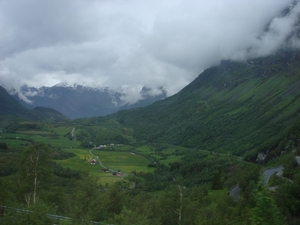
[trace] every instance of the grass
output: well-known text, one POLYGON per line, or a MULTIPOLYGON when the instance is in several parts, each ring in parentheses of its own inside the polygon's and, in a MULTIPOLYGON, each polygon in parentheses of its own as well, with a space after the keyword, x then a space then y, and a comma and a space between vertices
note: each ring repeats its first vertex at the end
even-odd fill
POLYGON ((9 146, 15 148, 20 148, 29 144, 30 144, 30 137, 27 136, 27 135, 16 133, 8 133, 2 132, 0 136, 0 142, 6 143, 9 146))
POLYGON ((117 145, 113 146, 114 149, 120 151, 134 151, 135 149, 135 148, 129 145, 117 145))
POLYGON ((31 135, 37 135, 50 136, 54 136, 55 134, 51 132, 47 131, 40 131, 32 130, 29 130, 25 131, 17 131, 16 133, 31 135))
MULTIPOLYGON (((98 150, 93 150, 94 155, 98 156, 104 166, 112 170, 117 171, 119 170, 124 173, 129 174, 133 171, 141 172, 153 172, 155 168, 151 168, 147 166, 150 162, 149 160, 137 154, 134 155, 128 152, 121 152, 98 150)), ((77 156, 63 160, 54 160, 59 164, 64 167, 68 167, 75 170, 82 171, 86 171, 90 174, 95 176, 99 178, 99 182, 103 185, 107 184, 112 184, 118 181, 120 181, 120 177, 114 176, 109 172, 102 172, 102 168, 99 164, 93 165, 89 164, 89 159, 94 157, 90 154, 90 150, 73 148, 74 149, 64 149, 64 151, 71 152, 77 156)))
MULTIPOLYGON (((63 160, 54 160, 63 167, 81 171, 85 171, 94 176, 99 177, 99 182, 103 185, 107 184, 112 184, 120 180, 120 177, 114 176, 110 173, 102 172, 102 168, 99 164, 93 165, 89 164, 89 159, 93 158, 88 149, 79 149, 80 142, 75 139, 70 141, 68 133, 70 133, 74 127, 69 125, 56 125, 44 124, 42 130, 30 130, 32 129, 18 131, 15 133, 0 132, 0 142, 4 142, 9 146, 15 148, 24 148, 34 142, 40 142, 45 143, 54 147, 59 147, 65 151, 75 153, 74 157, 63 160)), ((141 172, 153 172, 154 168, 147 167, 150 162, 151 161, 138 154, 131 154, 130 152, 135 150, 135 148, 129 145, 115 145, 113 149, 119 151, 100 151, 94 150, 93 153, 99 157, 105 166, 113 170, 119 170, 125 173, 129 174, 133 171, 141 172)), ((80 128, 75 130, 75 136, 76 132, 80 132, 80 128)))
POLYGON ((55 147, 64 148, 72 148, 70 147, 76 148, 78 147, 80 143, 78 141, 74 140, 70 140, 69 138, 62 136, 54 136, 53 133, 46 131, 35 131, 30 130, 26 131, 19 131, 16 133, 6 133, 2 132, 0 136, 0 142, 4 142, 5 143, 9 146, 19 148, 23 147, 31 143, 32 141, 45 143, 51 145, 55 147), (48 135, 51 134, 53 135, 48 135))
POLYGON ((131 173, 132 171, 141 172, 153 172, 155 168, 151 168, 147 166, 150 162, 149 160, 140 155, 136 154, 132 154, 129 152, 118 152, 112 151, 94 150, 93 153, 94 154, 99 157, 104 166, 108 168, 116 171, 119 170, 125 173, 131 173))
POLYGON ((71 152, 75 154, 77 156, 63 160, 55 160, 57 163, 64 167, 68 167, 75 170, 90 172, 88 173, 99 178, 99 182, 103 185, 107 184, 105 183, 112 184, 120 180, 120 178, 112 175, 111 173, 102 172, 101 169, 102 168, 99 164, 93 165, 89 164, 89 159, 93 157, 92 156, 87 149, 64 149, 64 151, 71 152))
POLYGON ((25 147, 22 145, 26 144, 29 144, 29 142, 21 141, 23 140, 11 139, 1 139, 0 137, 0 142, 4 142, 5 143, 9 146, 13 148, 20 148, 25 147))
POLYGON ((74 127, 72 126, 53 126, 55 127, 50 127, 47 129, 52 129, 50 130, 58 134, 63 136, 70 132, 71 132, 74 127))
POLYGON ((180 161, 181 156, 171 155, 167 156, 167 157, 168 158, 160 160, 160 163, 165 165, 169 165, 171 163, 175 162, 180 161))
POLYGON ((204 197, 207 199, 207 200, 213 202, 215 198, 216 199, 222 199, 224 196, 228 195, 228 190, 225 188, 224 188, 220 190, 210 190, 208 191, 208 195, 204 197))

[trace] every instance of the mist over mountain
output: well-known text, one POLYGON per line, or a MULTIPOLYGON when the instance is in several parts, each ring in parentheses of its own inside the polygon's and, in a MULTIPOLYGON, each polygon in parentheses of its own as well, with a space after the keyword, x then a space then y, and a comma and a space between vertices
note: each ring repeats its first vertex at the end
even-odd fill
POLYGON ((9 121, 12 119, 7 119, 7 117, 14 118, 11 120, 16 120, 18 117, 18 120, 25 120, 46 121, 50 122, 65 121, 69 119, 64 115, 58 111, 51 108, 45 107, 35 107, 32 109, 28 109, 23 106, 14 98, 1 86, 0 87, 0 117, 5 121, 9 121))
POLYGON ((146 107, 121 111, 103 118, 96 118, 91 120, 90 124, 106 124, 117 120, 121 127, 132 128, 134 138, 144 143, 164 143, 225 153, 230 152, 237 155, 243 155, 249 160, 255 161, 259 151, 267 155, 268 159, 279 156, 284 149, 286 141, 291 139, 295 146, 298 145, 300 101, 300 51, 296 51, 291 50, 282 50, 271 56, 255 58, 244 62, 236 62, 228 60, 222 61, 221 65, 208 68, 193 81, 178 93, 170 97, 146 107))
MULTIPOLYGON (((299 28, 298 17, 300 10, 298 1, 288 0, 255 0, 249 1, 231 0, 224 2, 217 0, 208 1, 204 0, 196 1, 176 1, 167 0, 163 2, 157 0, 140 2, 134 0, 126 1, 95 1, 91 4, 84 0, 60 2, 55 0, 50 2, 33 0, 27 0, 19 1, 14 0, 0 2, 1 25, 0 30, 3 34, 0 38, 2 50, 0 56, 0 83, 8 89, 13 88, 20 93, 19 88, 24 85, 39 88, 45 86, 52 86, 61 82, 74 83, 86 86, 97 84, 104 87, 121 86, 141 86, 146 85, 152 88, 163 86, 168 96, 175 94, 195 79, 198 74, 207 68, 218 64, 223 60, 235 60, 242 61, 256 57, 266 56, 274 53, 284 45, 299 47, 299 43, 295 29, 299 28)), ((129 100, 131 104, 136 96, 129 100)))
POLYGON ((78 118, 100 116, 104 116, 116 112, 120 110, 145 106, 162 99, 166 97, 166 93, 162 87, 155 90, 151 88, 143 87, 142 89, 129 87, 110 88, 108 87, 91 87, 80 85, 69 85, 65 83, 61 83, 52 87, 44 87, 38 88, 23 86, 21 87, 19 93, 12 89, 10 92, 21 104, 28 108, 31 108, 41 106, 55 109, 72 119, 78 118))

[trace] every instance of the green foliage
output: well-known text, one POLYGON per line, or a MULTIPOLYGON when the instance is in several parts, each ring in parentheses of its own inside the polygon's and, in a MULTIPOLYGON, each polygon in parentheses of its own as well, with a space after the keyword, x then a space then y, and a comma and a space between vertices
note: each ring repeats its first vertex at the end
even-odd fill
POLYGON ((255 195, 255 199, 256 203, 255 207, 252 210, 252 217, 251 215, 253 225, 258 225, 262 224, 267 225, 281 225, 286 224, 284 217, 283 217, 278 208, 274 200, 266 189, 262 188, 260 189, 262 190, 258 190, 255 195))
MULTIPOLYGON (((296 90, 300 84, 299 75, 298 52, 287 51, 265 58, 253 59, 251 64, 226 61, 219 66, 207 69, 201 74, 195 80, 176 95, 143 108, 126 110, 100 119, 96 118, 89 120, 89 124, 97 124, 105 126, 109 124, 115 127, 129 128, 133 130, 133 138, 140 143, 165 143, 225 153, 230 152, 236 155, 245 155, 248 160, 255 161, 257 151, 270 152, 268 160, 280 155, 282 142, 290 134, 299 134, 299 117, 300 95, 296 90)), ((295 140, 300 136, 295 135, 295 140)))
POLYGON ((213 179, 212 184, 212 188, 213 190, 217 190, 222 189, 223 185, 222 184, 221 175, 221 171, 219 171, 215 173, 213 179))
POLYGON ((286 177, 292 178, 296 171, 298 165, 294 155, 290 154, 286 157, 286 158, 283 165, 284 167, 283 175, 286 177))
POLYGON ((56 160, 62 160, 70 158, 75 156, 75 154, 71 152, 67 152, 60 149, 56 149, 52 151, 50 157, 51 159, 56 160))
POLYGON ((6 143, 2 143, 2 149, 0 149, 0 177, 4 176, 8 176, 14 174, 18 171, 18 163, 20 159, 20 154, 18 150, 12 148, 8 148, 7 144, 6 143))
POLYGON ((67 178, 72 178, 79 179, 80 177, 80 172, 75 170, 73 170, 68 167, 67 168, 63 167, 59 164, 55 163, 53 163, 53 173, 58 176, 60 177, 67 178))
POLYGON ((120 214, 115 216, 113 220, 111 222, 116 224, 129 225, 135 224, 136 225, 158 225, 161 223, 148 219, 145 215, 137 213, 136 211, 129 210, 125 208, 123 208, 121 213, 120 214))
MULTIPOLYGON (((289 222, 292 224, 298 224, 294 221, 297 221, 297 219, 295 218, 299 217, 300 212, 300 172, 299 167, 294 175, 294 180, 293 182, 287 181, 276 188, 275 197, 276 202, 279 206, 283 212, 285 212, 286 217, 289 218, 289 222)), ((299 218, 298 219, 298 223, 299 222, 299 218)))
POLYGON ((7 150, 8 148, 7 144, 2 142, 0 144, 0 150, 3 151, 7 150))
POLYGON ((18 225, 52 225, 53 221, 47 216, 48 208, 45 204, 41 203, 37 203, 26 210, 20 211, 18 211, 13 208, 5 211, 5 213, 1 219, 0 218, 1 224, 9 225, 13 224, 18 225))
POLYGON ((19 178, 18 182, 20 186, 20 189, 23 195, 28 206, 32 203, 35 204, 37 199, 37 194, 40 186, 44 184, 42 183, 47 180, 51 174, 51 167, 49 153, 49 149, 44 143, 39 143, 30 146, 23 151, 19 173, 19 178))
POLYGON ((101 187, 100 187, 95 178, 86 174, 87 175, 83 177, 82 181, 79 182, 77 187, 72 195, 71 203, 72 209, 71 208, 72 213, 72 217, 78 219, 85 219, 89 220, 89 213, 92 209, 92 205, 99 201, 97 193, 101 187))
POLYGON ((111 187, 108 192, 108 203, 107 207, 108 213, 115 214, 120 214, 122 210, 125 199, 125 195, 124 192, 122 192, 120 183, 117 183, 111 187))

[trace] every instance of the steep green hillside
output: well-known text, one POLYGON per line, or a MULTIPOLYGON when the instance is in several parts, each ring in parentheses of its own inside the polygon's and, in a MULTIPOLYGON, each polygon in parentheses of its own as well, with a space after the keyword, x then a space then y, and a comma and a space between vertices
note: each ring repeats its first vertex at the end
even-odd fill
POLYGON ((29 113, 27 109, 20 105, 18 101, 12 98, 4 88, 0 86, 0 117, 1 115, 5 115, 24 116, 28 116, 29 113))
MULTIPOLYGON (((4 121, 11 120, 8 118, 15 117, 19 117, 22 121, 22 117, 24 119, 36 120, 57 121, 63 121, 68 120, 68 118, 59 112, 53 109, 44 107, 36 107, 32 110, 29 110, 24 107, 7 92, 4 88, 0 86, 0 121, 4 121)), ((16 118, 13 119, 16 120, 16 118)))
MULTIPOLYGON (((285 148, 289 138, 296 142, 299 136, 300 88, 300 52, 283 51, 273 56, 250 60, 246 62, 238 62, 224 61, 220 65, 208 69, 198 76, 195 80, 176 95, 143 108, 122 111, 107 117, 104 121, 108 119, 125 127, 133 128, 133 137, 139 141, 160 142, 221 152, 229 152, 239 155, 244 155, 253 160, 255 159, 258 151, 271 151, 270 157, 279 154, 281 150, 285 148)), ((104 120, 93 119, 92 123, 103 123, 104 120)))
POLYGON ((31 115, 33 115, 33 117, 39 120, 56 121, 64 121, 69 119, 64 115, 58 111, 54 109, 45 107, 36 107, 32 110, 30 110, 31 115))

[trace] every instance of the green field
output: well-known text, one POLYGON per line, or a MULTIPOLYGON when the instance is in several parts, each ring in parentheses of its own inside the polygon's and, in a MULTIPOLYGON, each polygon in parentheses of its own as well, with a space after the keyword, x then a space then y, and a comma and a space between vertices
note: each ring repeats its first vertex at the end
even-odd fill
POLYGON ((31 135, 38 135, 51 136, 55 136, 55 134, 51 132, 47 131, 39 131, 33 130, 29 130, 27 131, 17 131, 16 133, 26 134, 31 135))
POLYGON ((181 156, 174 153, 178 153, 189 150, 188 148, 173 146, 168 146, 158 151, 155 146, 149 145, 145 145, 137 147, 133 147, 128 145, 121 145, 119 146, 114 146, 114 149, 118 151, 126 151, 130 152, 132 151, 139 154, 144 155, 151 158, 155 161, 158 160, 163 164, 167 165, 170 163, 175 162, 180 160, 181 156))
POLYGON ((132 171, 141 172, 153 172, 155 168, 151 168, 147 166, 150 162, 149 160, 140 155, 128 152, 120 152, 110 151, 98 150, 94 150, 93 153, 94 154, 99 157, 99 158, 104 166, 108 168, 116 171, 119 170, 122 172, 127 173, 131 173, 132 171))
POLYGON ((71 140, 68 138, 64 136, 58 135, 54 133, 47 131, 37 131, 30 130, 26 131, 19 131, 15 133, 8 133, 2 132, 0 135, 0 142, 3 142, 10 146, 15 147, 23 147, 31 143, 32 143, 32 141, 36 142, 40 142, 44 143, 49 144, 55 147, 66 148, 76 148, 78 147, 80 143, 79 142, 75 140, 71 140))
MULTIPOLYGON (((124 173, 129 174, 133 171, 140 172, 153 172, 155 168, 151 168, 147 166, 150 162, 149 160, 139 155, 134 155, 127 152, 104 151, 102 150, 93 150, 94 155, 98 156, 104 166, 112 170, 117 171, 119 170, 124 173)), ((117 176, 113 176, 111 172, 104 172, 101 170, 102 168, 98 163, 94 165, 90 165, 89 159, 93 157, 88 149, 64 149, 64 151, 71 152, 77 155, 74 157, 63 160, 54 160, 59 164, 64 167, 68 167, 75 170, 89 172, 89 174, 99 177, 99 181, 102 185, 115 183, 116 181, 120 181, 121 178, 117 176)))
POLYGON ((171 163, 178 161, 180 161, 182 151, 183 152, 189 151, 192 149, 183 147, 168 145, 163 146, 165 147, 160 147, 158 148, 154 146, 148 145, 144 145, 136 148, 136 151, 140 153, 148 155, 153 158, 159 160, 160 163, 168 166, 171 163))
POLYGON ((178 161, 180 158, 180 156, 177 156, 174 154, 176 149, 170 147, 162 149, 164 150, 157 151, 155 147, 153 146, 146 145, 138 147, 136 149, 137 152, 148 155, 151 157, 160 161, 160 163, 167 165, 172 162, 178 161))
POLYGON ((77 156, 63 160, 55 160, 57 163, 64 167, 69 167, 70 169, 89 172, 89 174, 96 176, 99 178, 99 183, 103 184, 102 185, 115 183, 115 182, 120 180, 120 177, 112 176, 112 174, 101 171, 102 167, 98 164, 92 165, 89 163, 89 159, 93 157, 92 156, 89 151, 90 150, 84 149, 64 149, 65 151, 74 153, 77 156))

